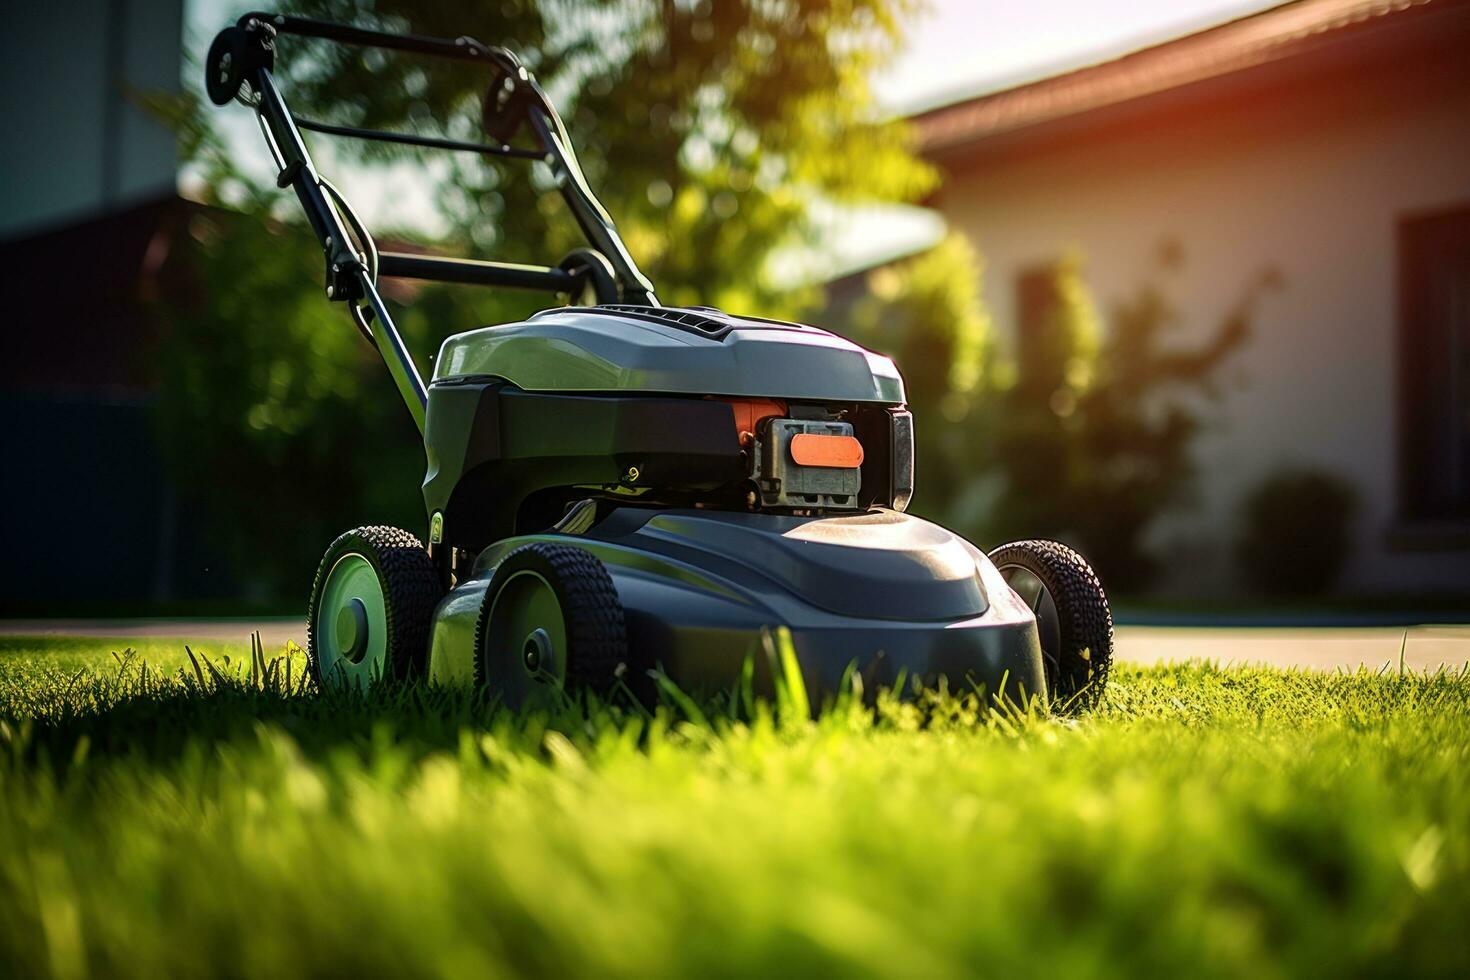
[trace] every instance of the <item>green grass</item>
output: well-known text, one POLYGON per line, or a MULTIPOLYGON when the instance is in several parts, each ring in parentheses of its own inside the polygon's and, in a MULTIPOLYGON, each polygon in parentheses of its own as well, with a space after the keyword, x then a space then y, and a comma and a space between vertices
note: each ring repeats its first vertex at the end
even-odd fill
POLYGON ((1116 672, 1106 707, 1080 722, 987 710, 972 700, 930 697, 921 704, 837 705, 812 722, 795 709, 716 701, 644 714, 630 707, 570 708, 555 717, 512 718, 472 694, 415 688, 321 697, 299 687, 300 658, 265 677, 245 646, 205 651, 225 679, 169 643, 148 646, 146 674, 136 658, 120 666, 105 642, 1 641, 0 654, 0 975, 616 975, 1101 976, 1470 975, 1470 676, 1332 675, 1198 666, 1116 672))

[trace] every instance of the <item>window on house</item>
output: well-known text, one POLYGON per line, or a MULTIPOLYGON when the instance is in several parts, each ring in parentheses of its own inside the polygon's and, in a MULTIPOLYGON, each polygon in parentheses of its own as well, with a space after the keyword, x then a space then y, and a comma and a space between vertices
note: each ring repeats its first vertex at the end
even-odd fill
POLYGON ((1401 221, 1399 228, 1400 291, 1399 356, 1400 442, 1400 514, 1409 521, 1470 520, 1470 210, 1469 206, 1401 221))

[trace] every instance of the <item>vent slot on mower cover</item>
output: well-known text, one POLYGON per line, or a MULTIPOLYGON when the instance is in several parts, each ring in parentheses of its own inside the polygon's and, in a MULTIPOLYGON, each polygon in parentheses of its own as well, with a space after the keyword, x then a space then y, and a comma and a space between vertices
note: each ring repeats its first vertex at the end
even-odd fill
POLYGON ((733 316, 712 308, 689 308, 655 307, 619 304, 610 304, 594 307, 565 307, 539 313, 536 317, 568 312, 601 313, 662 324, 714 340, 722 340, 734 330, 769 329, 799 331, 810 330, 804 325, 760 318, 733 316))

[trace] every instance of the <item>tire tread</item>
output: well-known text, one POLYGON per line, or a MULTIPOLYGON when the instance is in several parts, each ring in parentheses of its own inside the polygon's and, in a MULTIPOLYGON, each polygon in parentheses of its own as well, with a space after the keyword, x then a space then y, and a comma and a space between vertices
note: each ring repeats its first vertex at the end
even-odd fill
POLYGON ((1091 710, 1102 702, 1113 657, 1114 629, 1110 608, 1101 583, 1093 569, 1078 552, 1059 542, 1041 539, 1028 539, 1008 543, 993 550, 989 557, 995 566, 1018 565, 1034 573, 1052 594, 1057 607, 1061 638, 1061 671, 1056 690, 1048 693, 1055 707, 1063 712, 1091 710), (1081 656, 1083 649, 1089 652, 1088 659, 1081 656))
POLYGON ((384 592, 387 639, 385 676, 396 680, 407 680, 425 674, 433 613, 443 593, 438 571, 419 538, 406 530, 386 525, 369 525, 347 531, 334 540, 325 553, 314 580, 308 609, 307 648, 310 669, 320 687, 322 681, 314 628, 318 605, 328 572, 344 554, 360 553, 376 570, 384 592))
POLYGON ((561 603, 568 638, 566 687, 587 688, 601 693, 611 688, 628 658, 627 635, 624 609, 605 565, 594 555, 582 548, 545 542, 531 542, 510 552, 501 562, 486 592, 475 630, 475 683, 484 686, 484 638, 493 599, 500 585, 503 570, 515 570, 529 564, 547 576, 561 603))

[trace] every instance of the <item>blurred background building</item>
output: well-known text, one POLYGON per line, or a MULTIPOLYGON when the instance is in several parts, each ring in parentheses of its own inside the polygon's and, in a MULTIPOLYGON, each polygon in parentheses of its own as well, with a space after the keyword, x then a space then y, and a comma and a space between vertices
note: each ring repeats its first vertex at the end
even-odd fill
POLYGON ((1235 587, 1228 534, 1245 494, 1277 467, 1311 466, 1342 476, 1359 496, 1353 555, 1342 584, 1350 590, 1446 593, 1470 588, 1470 58, 1470 5, 1454 1, 1304 0, 1104 62, 915 115, 924 155, 944 168, 944 184, 931 203, 975 244, 987 262, 985 299, 998 325, 1027 323, 1033 277, 1071 247, 1085 256, 1087 281, 1104 309, 1123 300, 1150 276, 1161 252, 1177 266, 1167 285, 1185 331, 1211 326, 1264 269, 1279 277, 1282 286, 1256 308, 1250 338, 1235 359, 1219 419, 1197 442, 1199 504, 1167 516, 1154 533, 1176 587, 1190 594, 1235 587))
POLYGON ((180 90, 183 5, 181 0, 63 0, 8 5, 0 71, 0 109, 8 129, 0 159, 0 269, 7 287, 6 356, 0 359, 0 454, 6 474, 0 485, 8 560, 0 566, 0 602, 22 608, 77 599, 80 566, 96 570, 86 581, 102 598, 130 600, 170 597, 191 587, 177 577, 182 566, 203 567, 175 537, 177 498, 151 429, 156 376, 149 359, 160 325, 148 299, 181 283, 168 261, 187 206, 178 196, 176 134, 140 106, 139 93, 180 90))

